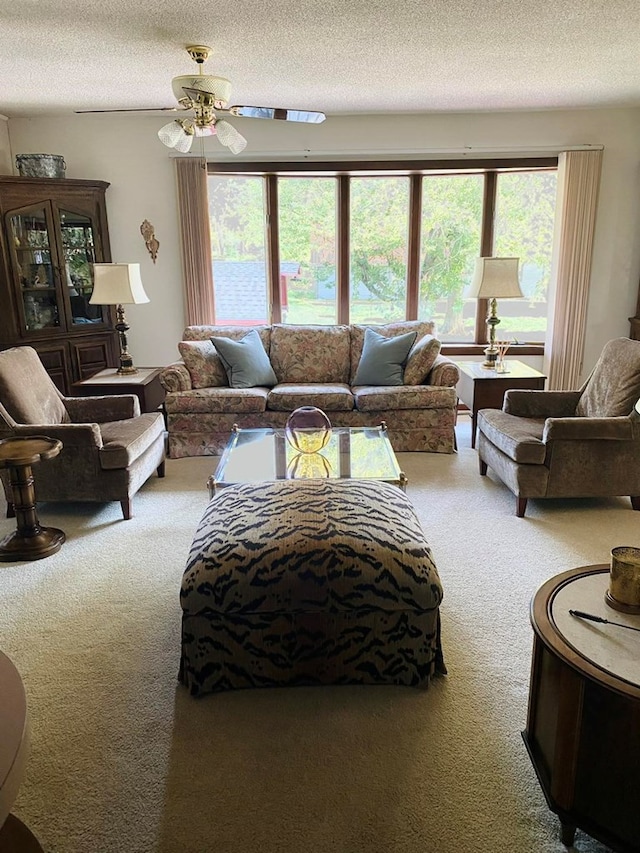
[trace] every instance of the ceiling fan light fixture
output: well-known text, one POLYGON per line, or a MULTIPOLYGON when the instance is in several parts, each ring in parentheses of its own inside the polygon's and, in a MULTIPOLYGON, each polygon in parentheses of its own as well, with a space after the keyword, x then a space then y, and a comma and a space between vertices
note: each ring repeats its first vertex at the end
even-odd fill
POLYGON ((237 154, 241 153, 247 145, 247 140, 229 123, 223 120, 218 120, 215 124, 216 133, 218 138, 221 143, 230 149, 232 153, 237 154))
POLYGON ((191 134, 185 133, 176 143, 173 148, 180 153, 188 153, 191 149, 193 143, 194 137, 193 131, 191 134))
POLYGON ((216 134, 216 130, 214 125, 208 124, 210 125, 200 126, 197 123, 194 128, 196 137, 203 137, 212 136, 216 134))
POLYGON ((187 153, 191 148, 195 134, 195 128, 192 122, 186 120, 176 119, 161 128, 158 132, 158 137, 163 144, 182 153, 187 153))
POLYGON ((166 146, 170 148, 173 148, 180 138, 185 134, 180 120, 174 120, 160 128, 158 132, 158 136, 161 142, 166 146))
POLYGON ((211 75, 182 75, 172 79, 172 89, 174 96, 179 102, 185 98, 185 89, 191 89, 211 95, 216 104, 221 104, 218 108, 223 109, 227 107, 231 94, 231 83, 227 78, 211 75))

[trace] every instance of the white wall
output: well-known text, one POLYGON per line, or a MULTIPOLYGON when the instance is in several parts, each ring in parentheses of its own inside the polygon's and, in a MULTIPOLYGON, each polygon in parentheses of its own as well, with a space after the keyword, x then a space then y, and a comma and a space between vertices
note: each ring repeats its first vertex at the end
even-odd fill
POLYGON ((8 120, 5 116, 0 115, 0 175, 10 175, 13 173, 11 159, 8 120))
MULTIPOLYGON (((488 113, 352 116, 328 117, 323 125, 311 126, 245 119, 232 120, 250 142, 242 157, 232 157, 214 138, 206 140, 208 156, 216 160, 307 159, 443 157, 447 152, 472 158, 512 152, 517 155, 558 153, 563 148, 587 144, 604 146, 603 171, 598 207, 583 375, 591 369, 604 343, 610 338, 629 335, 628 317, 634 315, 640 274, 640 109, 589 110, 488 113)), ((184 324, 184 316, 174 174, 171 152, 160 143, 155 132, 168 119, 160 113, 148 115, 89 115, 9 120, 12 163, 16 153, 61 153, 67 162, 67 177, 108 180, 107 202, 113 261, 141 263, 144 284, 152 302, 127 308, 130 348, 137 365, 162 365, 174 360, 184 324), (145 217, 154 225, 160 248, 155 266, 148 255, 138 228, 145 217)))

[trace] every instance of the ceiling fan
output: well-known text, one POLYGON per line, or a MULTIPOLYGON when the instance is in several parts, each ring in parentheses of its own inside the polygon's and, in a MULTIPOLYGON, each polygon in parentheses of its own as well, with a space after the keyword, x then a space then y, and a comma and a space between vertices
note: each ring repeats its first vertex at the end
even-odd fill
MULTIPOLYGON (((185 118, 177 118, 160 128, 157 135, 163 144, 182 153, 190 152, 195 137, 217 136, 218 140, 235 154, 239 154, 247 146, 247 141, 232 124, 219 117, 223 115, 314 123, 320 123, 327 117, 321 112, 269 107, 240 105, 228 106, 231 93, 231 82, 222 76, 203 74, 202 66, 213 52, 210 47, 202 45, 188 45, 185 49, 198 66, 198 75, 182 75, 172 79, 172 89, 179 106, 171 108, 159 108, 165 111, 183 110, 191 114, 185 118)), ((137 110, 100 110, 83 112, 120 112, 137 110)))

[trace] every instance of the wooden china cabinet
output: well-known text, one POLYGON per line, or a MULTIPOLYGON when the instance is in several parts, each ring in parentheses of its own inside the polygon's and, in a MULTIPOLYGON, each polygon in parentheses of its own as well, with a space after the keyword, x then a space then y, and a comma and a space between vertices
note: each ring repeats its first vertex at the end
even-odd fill
POLYGON ((117 346, 111 307, 89 304, 93 288, 93 262, 111 262, 105 200, 108 182, 67 179, 31 178, 0 176, 0 349, 23 345, 32 346, 38 353, 50 376, 64 394, 70 395, 72 384, 117 363, 117 346))

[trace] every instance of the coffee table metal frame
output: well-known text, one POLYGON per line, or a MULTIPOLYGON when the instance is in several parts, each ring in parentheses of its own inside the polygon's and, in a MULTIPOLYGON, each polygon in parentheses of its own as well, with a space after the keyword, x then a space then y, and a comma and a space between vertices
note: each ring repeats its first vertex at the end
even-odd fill
MULTIPOLYGON (((296 473, 296 461, 305 462, 304 457, 312 457, 320 463, 317 467, 323 472, 317 479, 364 479, 390 483, 406 491, 407 478, 400 468, 388 437, 386 423, 376 427, 334 427, 328 445, 317 454, 300 454, 287 442, 284 429, 272 428, 241 429, 235 424, 232 433, 215 472, 208 480, 209 493, 212 498, 218 489, 232 484, 289 479, 310 479, 303 473, 296 473)), ((308 473, 309 467, 301 464, 300 468, 308 473)))

